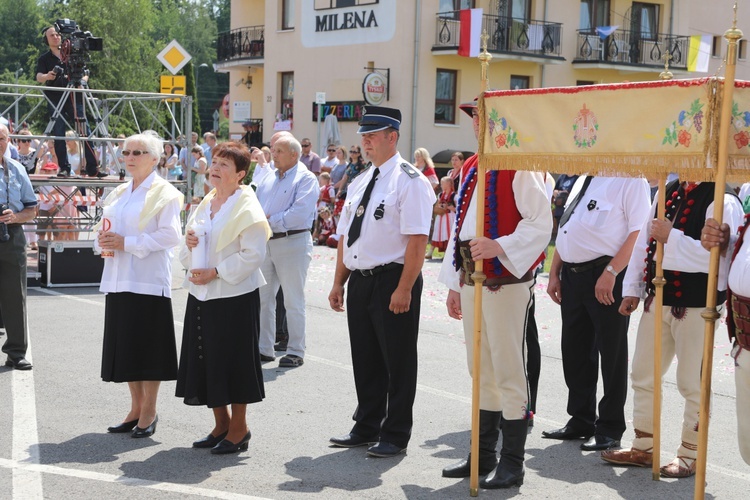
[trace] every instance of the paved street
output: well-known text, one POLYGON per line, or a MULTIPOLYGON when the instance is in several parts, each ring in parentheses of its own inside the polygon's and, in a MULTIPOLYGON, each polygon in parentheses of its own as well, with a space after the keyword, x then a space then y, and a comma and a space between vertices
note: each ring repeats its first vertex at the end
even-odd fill
MULTIPOLYGON (((360 498, 456 499, 469 497, 468 480, 443 479, 439 473, 444 466, 463 457, 469 449, 470 389, 461 324, 448 318, 444 307, 445 289, 436 283, 439 262, 427 262, 424 269, 425 285, 420 336, 420 375, 415 410, 414 432, 407 453, 392 459, 367 458, 364 449, 329 448, 328 437, 349 432, 355 400, 345 316, 329 309, 327 299, 333 275, 335 250, 316 247, 307 285, 308 349, 304 367, 280 370, 275 362, 264 364, 267 400, 249 407, 249 422, 253 435, 248 452, 232 456, 216 456, 190 447, 192 441, 207 434, 213 426, 212 412, 205 408, 185 406, 174 394, 174 381, 161 386, 158 429, 152 440, 105 433, 107 426, 122 421, 130 404, 125 384, 105 384, 99 378, 104 299, 96 289, 30 289, 28 303, 33 371, 23 373, 0 367, 0 499, 200 498, 338 499, 360 498)), ((559 310, 544 293, 546 278, 541 277, 537 292, 537 312, 543 356, 537 422, 527 441, 525 484, 519 489, 480 492, 480 497, 676 499, 692 498, 694 479, 652 481, 650 470, 612 467, 602 462, 597 453, 579 451, 579 442, 560 442, 541 439, 541 432, 565 424, 566 391, 561 368, 559 310)), ((713 403, 706 493, 708 498, 745 498, 750 482, 750 468, 741 459, 737 448, 733 371, 724 326, 718 331, 714 365, 715 397, 713 403)), ((664 384, 662 463, 670 461, 678 445, 682 405, 671 370, 664 384)), ((179 338, 187 293, 178 287, 182 271, 175 271, 174 310, 179 338)), ((631 325, 630 351, 634 346, 638 314, 631 325)), ((630 424, 622 445, 627 447, 634 436, 630 424)), ((632 419, 632 391, 625 416, 632 419)))

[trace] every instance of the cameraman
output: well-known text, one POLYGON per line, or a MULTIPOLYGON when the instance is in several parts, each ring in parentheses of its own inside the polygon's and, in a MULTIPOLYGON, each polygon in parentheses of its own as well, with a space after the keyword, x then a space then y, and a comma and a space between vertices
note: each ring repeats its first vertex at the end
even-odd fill
POLYGON ((33 366, 25 359, 28 343, 28 336, 26 306, 26 288, 27 284, 26 261, 26 242, 22 224, 30 221, 35 217, 37 200, 25 169, 21 164, 9 158, 2 158, 9 144, 9 131, 7 126, 0 124, 0 304, 6 329, 7 338, 1 350, 8 355, 5 365, 20 370, 30 370, 33 366))
MULTIPOLYGON (((36 80, 48 87, 66 88, 70 81, 65 74, 63 61, 61 59, 61 36, 54 25, 42 30, 42 35, 50 50, 40 56, 37 62, 36 80)), ((66 130, 65 121, 77 127, 78 136, 87 136, 91 133, 86 121, 83 101, 84 97, 81 93, 70 92, 55 121, 52 131, 53 136, 64 137, 66 130)), ((70 176, 71 168, 64 139, 55 139, 54 144, 55 152, 58 158, 60 170, 57 176, 64 177, 70 176)), ((84 143, 86 175, 101 177, 107 174, 98 173, 97 162, 92 145, 88 141, 84 143)), ((56 108, 64 95, 64 91, 45 91, 48 101, 48 108, 52 118, 56 108)), ((88 74, 80 79, 85 84, 88 80, 88 74)))

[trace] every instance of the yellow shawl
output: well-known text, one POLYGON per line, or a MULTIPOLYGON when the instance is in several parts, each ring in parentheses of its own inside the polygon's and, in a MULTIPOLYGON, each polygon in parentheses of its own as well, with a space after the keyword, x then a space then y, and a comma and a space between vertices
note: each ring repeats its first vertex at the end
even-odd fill
MULTIPOLYGON (((247 186, 240 186, 241 193, 237 202, 232 209, 227 223, 221 231, 218 237, 216 247, 216 252, 220 251, 237 238, 242 231, 256 223, 263 223, 265 230, 267 240, 272 234, 271 230, 264 212, 251 187, 247 186)), ((187 228, 193 227, 195 215, 205 209, 216 194, 215 188, 207 195, 203 199, 188 221, 187 228)))
MULTIPOLYGON (((167 181, 157 175, 153 180, 146 195, 144 205, 139 217, 138 229, 143 231, 148 222, 155 216, 169 203, 177 199, 181 208, 184 202, 184 195, 167 181)), ((121 197, 133 182, 129 182, 117 186, 109 196, 103 201, 103 207, 109 206, 121 197)), ((101 225, 101 220, 94 226, 93 231, 99 230, 101 225)))

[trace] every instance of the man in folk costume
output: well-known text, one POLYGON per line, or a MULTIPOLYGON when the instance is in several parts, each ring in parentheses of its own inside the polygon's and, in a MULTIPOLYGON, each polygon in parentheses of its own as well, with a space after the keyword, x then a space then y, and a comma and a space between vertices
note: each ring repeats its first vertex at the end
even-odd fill
POLYGON ((738 443, 743 460, 750 465, 750 419, 746 418, 750 410, 750 244, 746 241, 748 237, 747 229, 750 224, 750 213, 736 236, 730 236, 730 226, 725 223, 720 226, 715 219, 707 219, 702 232, 701 242, 706 251, 717 245, 721 248, 722 253, 729 261, 729 267, 727 294, 727 325, 730 341, 735 340, 731 354, 735 362, 736 403, 738 426, 738 443))
MULTIPOLYGON (((651 467, 653 442, 654 336, 655 314, 659 315, 662 327, 661 367, 663 376, 670 367, 673 357, 677 357, 676 381, 680 393, 685 399, 681 444, 674 460, 660 469, 662 476, 682 478, 694 475, 696 468, 700 398, 700 385, 705 320, 700 315, 705 308, 710 254, 701 245, 701 231, 707 218, 713 216, 714 183, 682 183, 676 180, 666 186, 666 220, 647 220, 640 232, 623 284, 623 299, 619 312, 627 317, 636 309, 641 298, 645 297, 644 310, 639 326, 631 376, 634 393, 633 423, 636 436, 631 449, 603 451, 601 457, 608 463, 651 467), (663 273, 666 280, 662 311, 653 311, 656 242, 664 243, 663 273)), ((742 207, 734 194, 726 194, 724 198, 724 217, 733 233, 741 225, 742 207)), ((719 271, 717 306, 725 302, 727 265, 722 262, 719 271)), ((656 214, 656 200, 650 213, 656 214)))
MULTIPOLYGON (((496 470, 480 482, 481 488, 505 488, 522 485, 524 475, 524 456, 528 422, 530 417, 528 386, 524 360, 524 342, 525 326, 533 292, 533 271, 543 258, 543 251, 550 239, 552 220, 543 174, 534 172, 492 171, 486 173, 486 193, 477 194, 478 155, 474 155, 465 162, 461 174, 461 187, 458 194, 456 222, 438 280, 449 287, 447 302, 448 314, 455 319, 463 319, 469 371, 473 371, 474 284, 471 278, 475 260, 483 259, 486 278, 482 292, 482 307, 483 323, 481 344, 479 458, 479 474, 484 475, 496 470), (478 237, 476 232, 477 196, 482 196, 485 204, 485 233, 478 237), (495 452, 501 423, 503 440, 499 465, 495 452)), ((443 469, 443 477, 468 477, 470 473, 470 456, 465 460, 443 469)), ((461 109, 472 117, 475 135, 479 134, 479 120, 477 103, 461 104, 461 109)))

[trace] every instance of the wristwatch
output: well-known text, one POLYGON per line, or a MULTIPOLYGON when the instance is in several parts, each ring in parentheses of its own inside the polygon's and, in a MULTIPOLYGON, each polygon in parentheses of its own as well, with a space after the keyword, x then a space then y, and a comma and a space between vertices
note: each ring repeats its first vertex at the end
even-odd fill
POLYGON ((613 275, 613 276, 617 277, 619 273, 616 271, 615 270, 612 265, 607 265, 605 269, 607 271, 613 275))

